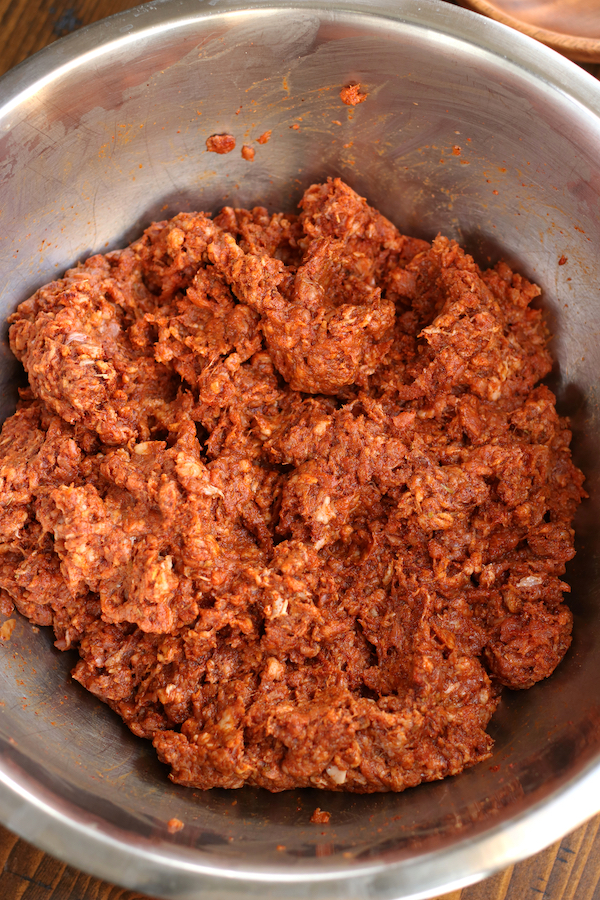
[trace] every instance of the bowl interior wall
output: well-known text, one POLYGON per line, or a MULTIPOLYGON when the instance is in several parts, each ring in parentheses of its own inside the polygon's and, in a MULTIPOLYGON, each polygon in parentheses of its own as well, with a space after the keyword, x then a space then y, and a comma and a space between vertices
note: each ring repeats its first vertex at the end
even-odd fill
MULTIPOLYGON (((496 740, 494 759, 457 777, 398 795, 355 796, 304 791, 273 795, 258 790, 194 792, 170 785, 149 744, 135 739, 112 713, 67 677, 75 658, 55 651, 46 629, 36 634, 21 619, 2 656, 0 742, 6 765, 98 827, 139 839, 174 843, 234 866, 330 866, 399 858, 450 845, 517 814, 573 779, 600 752, 600 679, 596 678, 598 641, 600 637, 597 510, 600 344, 597 338, 600 226, 600 126, 577 102, 502 57, 448 35, 438 10, 435 28, 359 15, 262 9, 253 14, 215 12, 209 23, 191 15, 177 26, 127 42, 127 31, 111 46, 100 49, 23 95, 12 111, 0 111, 0 255, 2 320, 38 287, 88 255, 125 245, 150 222, 186 210, 218 210, 223 204, 292 210, 305 187, 332 174, 341 176, 406 232, 429 238, 440 232, 460 241, 486 266, 503 257, 543 287, 543 301, 554 335, 555 368, 551 380, 562 411, 572 416, 575 460, 585 470, 591 495, 578 518, 578 555, 569 568, 576 637, 564 663, 549 681, 525 693, 506 693, 490 729, 496 740), (205 150, 207 136, 226 131, 236 136, 237 150, 223 157, 205 150), (358 80, 370 96, 356 108, 343 105, 338 94, 342 85, 358 80), (308 824, 309 813, 319 804, 332 813, 331 827, 322 830, 308 824), (187 823, 179 835, 168 835, 165 822, 175 815, 187 823), (240 156, 243 142, 256 147, 252 164, 240 156), (259 134, 272 131, 268 144, 256 144, 259 134)), ((1 359, 2 419, 13 411, 19 372, 3 342, 1 359)))

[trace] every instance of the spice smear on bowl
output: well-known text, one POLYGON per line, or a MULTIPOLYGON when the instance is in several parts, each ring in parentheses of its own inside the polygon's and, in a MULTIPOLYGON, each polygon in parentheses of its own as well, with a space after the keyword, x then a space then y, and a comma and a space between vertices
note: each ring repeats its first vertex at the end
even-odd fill
POLYGON ((574 556, 571 520, 583 494, 583 474, 571 463, 569 424, 557 415, 552 391, 539 383, 552 367, 542 313, 529 305, 540 291, 503 263, 483 272, 457 244, 439 236, 431 243, 405 236, 338 178, 307 189, 297 215, 225 208, 215 217, 188 212, 152 225, 126 249, 92 257, 38 291, 11 316, 10 342, 30 377, 18 410, 5 422, 0 440, 0 586, 33 623, 54 626, 57 648, 80 651, 73 677, 120 715, 135 734, 151 739, 175 782, 200 788, 258 785, 273 791, 306 786, 357 792, 396 790, 450 775, 489 757, 493 741, 485 732, 503 688, 527 688, 551 674, 569 646, 572 618, 563 601, 565 563, 574 556))

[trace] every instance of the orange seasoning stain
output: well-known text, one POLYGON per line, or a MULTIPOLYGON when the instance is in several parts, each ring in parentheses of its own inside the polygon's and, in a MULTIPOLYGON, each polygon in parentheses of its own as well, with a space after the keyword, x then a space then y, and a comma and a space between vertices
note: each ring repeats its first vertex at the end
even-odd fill
POLYGON ((344 86, 340 92, 340 98, 346 105, 353 106, 363 102, 367 99, 368 94, 361 91, 361 87, 360 83, 356 83, 344 86))
POLYGON ((215 134, 206 139, 206 147, 208 151, 217 153, 218 154, 225 154, 230 152, 235 148, 236 144, 235 138, 230 134, 224 133, 226 134, 215 134))
POLYGON ((318 806, 314 811, 310 818, 310 822, 314 824, 328 824, 332 815, 329 812, 321 810, 318 806))
POLYGON ((11 618, 5 621, 0 628, 0 640, 5 641, 10 640, 11 637, 16 626, 16 619, 11 618))
POLYGON ((171 818, 167 823, 167 829, 169 833, 173 834, 178 832, 184 828, 184 823, 177 818, 171 818))
POLYGON ((561 266, 565 265, 568 261, 568 259, 566 256, 562 255, 558 261, 558 265, 561 266))
POLYGON ((300 130, 300 128, 299 124, 296 123, 292 125, 289 127, 293 130, 300 130))
POLYGON ((242 148, 241 153, 243 159, 249 161, 253 161, 255 156, 255 149, 245 143, 242 148))
POLYGON ((257 142, 260 144, 266 144, 269 140, 272 134, 272 130, 267 130, 269 131, 266 131, 257 138, 257 142))
POLYGON ((458 156, 462 155, 461 154, 461 147, 457 145, 454 145, 452 151, 453 155, 458 156))

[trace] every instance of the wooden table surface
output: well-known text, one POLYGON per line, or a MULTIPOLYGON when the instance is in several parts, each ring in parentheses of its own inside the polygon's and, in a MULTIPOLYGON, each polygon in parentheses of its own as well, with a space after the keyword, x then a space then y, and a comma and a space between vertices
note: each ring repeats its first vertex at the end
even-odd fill
MULTIPOLYGON (((541 853, 474 886, 445 895, 444 900, 600 900, 600 815, 541 853)), ((78 871, 35 848, 0 826, 0 900, 149 900, 145 895, 111 885, 78 871)), ((82 26, 137 5, 133 0, 0 0, 0 75, 52 41, 82 26)), ((600 77, 600 65, 584 67, 596 77, 600 77)))

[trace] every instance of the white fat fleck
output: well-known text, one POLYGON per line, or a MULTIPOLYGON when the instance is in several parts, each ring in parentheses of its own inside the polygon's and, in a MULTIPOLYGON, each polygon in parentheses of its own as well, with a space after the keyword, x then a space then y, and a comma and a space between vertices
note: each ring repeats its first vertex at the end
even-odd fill
POLYGON ((84 333, 72 332, 66 338, 65 343, 68 344, 76 342, 86 342, 88 339, 88 335, 84 333))
POLYGON ((529 576, 522 579, 517 583, 517 587, 526 589, 539 586, 543 583, 543 579, 539 576, 529 576))
POLYGON ((203 485, 200 489, 201 493, 207 496, 218 496, 222 498, 225 497, 223 493, 220 489, 209 483, 203 485))
POLYGON ((327 775, 338 785, 345 783, 347 776, 347 771, 339 769, 336 765, 330 765, 326 770, 327 775))
POLYGON ((286 598, 282 597, 280 594, 276 594, 273 601, 271 618, 275 618, 287 614, 289 602, 286 598))
POLYGON ((235 722, 232 710, 228 708, 219 720, 217 724, 217 728, 227 731, 231 729, 235 726, 235 722))
POLYGON ((326 780, 319 776, 310 776, 309 780, 313 784, 319 786, 317 787, 326 788, 327 786, 326 780))
POLYGON ((152 442, 141 442, 134 447, 134 453, 141 456, 148 455, 152 450, 152 442))
POLYGON ((265 673, 267 677, 273 680, 280 680, 285 673, 285 666, 280 661, 273 657, 269 657, 267 662, 265 673))
POLYGON ((324 524, 328 524, 335 517, 337 513, 330 497, 326 496, 314 517, 317 522, 324 524))

